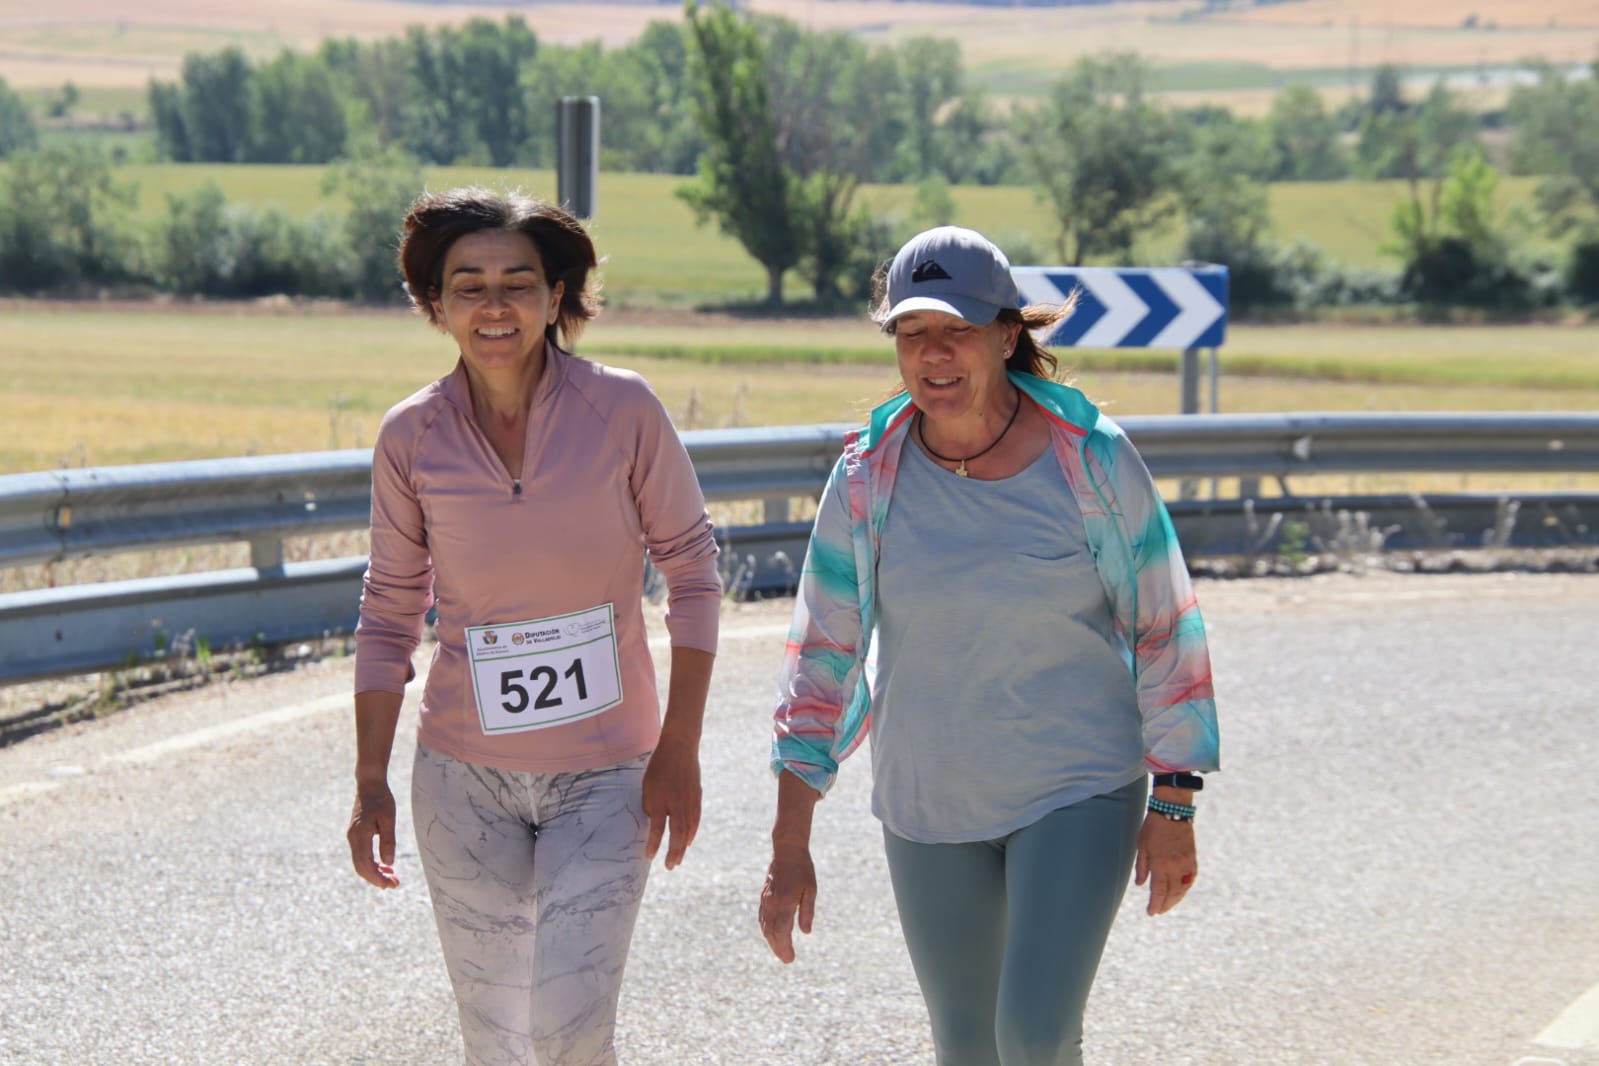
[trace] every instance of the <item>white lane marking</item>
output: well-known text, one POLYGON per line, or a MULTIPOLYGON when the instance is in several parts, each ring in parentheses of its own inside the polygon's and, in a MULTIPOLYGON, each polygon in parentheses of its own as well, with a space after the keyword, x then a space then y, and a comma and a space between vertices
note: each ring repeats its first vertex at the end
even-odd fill
POLYGON ((1570 1005, 1535 1039, 1535 1043, 1544 1046, 1578 1050, 1599 1050, 1599 985, 1595 985, 1570 1005))
MULTIPOLYGON (((285 724, 310 716, 350 708, 354 697, 348 693, 342 693, 205 727, 111 755, 99 760, 95 769, 152 763, 170 755, 285 724)), ((54 777, 47 780, 26 781, 0 787, 0 808, 53 791, 73 778, 54 777)), ((790 623, 773 621, 721 629, 720 640, 758 639, 787 636, 790 623)), ((649 641, 653 652, 669 649, 669 635, 662 634, 649 641)), ((424 668, 407 688, 419 693, 427 678, 424 668)), ((774 655, 774 673, 778 658, 774 655)))
POLYGON ((153 762, 172 754, 274 726, 282 725, 308 716, 351 706, 354 698, 348 694, 339 694, 206 727, 114 754, 102 759, 102 765, 141 764, 153 762))

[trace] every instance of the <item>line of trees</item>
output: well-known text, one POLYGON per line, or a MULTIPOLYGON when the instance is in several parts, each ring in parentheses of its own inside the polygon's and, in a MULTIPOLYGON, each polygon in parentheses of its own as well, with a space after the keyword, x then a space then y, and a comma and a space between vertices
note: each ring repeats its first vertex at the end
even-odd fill
POLYGON ((0 159, 8 157, 14 153, 32 148, 38 143, 38 129, 36 121, 26 103, 8 84, 4 79, 0 77, 0 159))
POLYGON ((15 154, 0 179, 0 291, 76 295, 102 290, 155 291, 226 298, 246 298, 280 294, 397 303, 401 292, 393 259, 399 221, 423 183, 415 162, 394 151, 378 149, 329 169, 327 192, 343 194, 348 210, 295 217, 275 209, 231 203, 213 182, 189 192, 168 194, 165 213, 147 223, 139 219, 136 187, 120 179, 108 154, 81 144, 56 144, 15 154))
MULTIPOLYGON (((434 165, 553 166, 555 109, 561 95, 598 95, 604 103, 603 165, 609 169, 692 175, 706 146, 688 76, 691 29, 681 23, 655 21, 633 43, 607 51, 598 42, 568 47, 543 43, 520 16, 512 15, 498 23, 478 17, 458 27, 411 27, 403 37, 377 41, 329 40, 313 53, 285 52, 256 64, 237 48, 186 55, 178 82, 151 81, 149 101, 159 153, 179 162, 325 163, 346 154, 351 144, 374 138, 434 165)), ((855 103, 882 135, 865 164, 873 181, 912 181, 935 174, 951 182, 1003 180, 1014 160, 1004 151, 973 153, 973 140, 1001 130, 999 115, 981 93, 967 85, 955 42, 927 37, 871 52, 846 34, 811 35, 783 19, 770 19, 773 61, 788 64, 785 86, 796 93, 794 107, 813 106, 837 88, 807 86, 804 77, 832 72, 850 79, 865 72, 871 95, 855 103), (822 40, 849 43, 839 56, 821 56, 814 46, 822 40)))
POLYGON ((1128 262, 1142 233, 1179 223, 1187 258, 1228 264, 1240 310, 1363 302, 1459 303, 1510 310, 1599 300, 1599 75, 1575 80, 1548 66, 1514 93, 1506 113, 1511 172, 1542 174, 1535 210, 1504 216, 1492 204, 1499 173, 1488 161, 1480 121, 1441 83, 1420 99, 1407 99, 1398 69, 1378 69, 1368 96, 1332 113, 1309 87, 1285 89, 1260 121, 1219 108, 1167 108, 1151 94, 1152 69, 1134 55, 1090 56, 1069 67, 1037 106, 1003 115, 965 81, 958 43, 926 37, 874 49, 849 34, 806 31, 788 20, 688 0, 684 23, 657 22, 626 49, 545 46, 517 15, 375 42, 337 41, 254 65, 236 49, 187 56, 180 82, 151 84, 152 109, 162 149, 174 159, 311 163, 350 159, 334 180, 376 182, 349 202, 362 221, 293 218, 225 203, 215 188, 171 199, 157 234, 134 235, 112 170, 82 154, 40 149, 27 107, 0 81, 0 151, 14 160, 0 191, 0 285, 24 292, 128 282, 214 296, 267 291, 388 299, 396 294, 386 235, 421 163, 552 164, 554 100, 567 93, 595 93, 604 100, 604 167, 691 174, 678 193, 702 219, 738 239, 766 271, 768 303, 782 304, 784 278, 798 270, 821 303, 860 299, 875 261, 917 226, 952 220, 951 183, 1006 181, 1039 189, 1039 224, 1027 235, 1001 235, 1026 258, 1128 262), (1313 248, 1272 239, 1265 184, 1350 175, 1404 179, 1411 193, 1392 221, 1396 272, 1345 271, 1313 248), (881 181, 921 183, 909 217, 883 218, 860 204, 861 185, 881 181), (1541 261, 1524 250, 1539 227, 1572 248, 1567 262, 1541 261), (317 252, 296 270, 288 250, 295 243, 317 252))
MULTIPOLYGON (((621 48, 547 44, 517 15, 433 29, 413 25, 402 37, 373 41, 329 40, 313 53, 286 52, 256 63, 235 47, 186 56, 178 81, 151 81, 148 98, 159 151, 166 158, 186 162, 327 163, 374 137, 431 164, 551 166, 555 104, 562 94, 599 95, 605 107, 604 166, 610 169, 693 175, 707 146, 692 77, 692 49, 705 45, 706 14, 717 5, 687 0, 688 20, 652 22, 638 39, 621 48)), ((809 32, 782 18, 726 11, 733 21, 757 32, 778 113, 819 121, 818 128, 837 129, 839 112, 864 119, 874 145, 860 169, 871 182, 1012 183, 1026 179, 1026 159, 1038 127, 1035 108, 1001 109, 968 80, 957 40, 922 36, 872 50, 845 32, 809 32), (846 99, 839 86, 857 86, 867 95, 846 99), (831 116, 813 111, 823 99, 833 106, 831 116), (835 77, 828 85, 806 82, 812 77, 835 77)), ((1243 161, 1256 181, 1408 178, 1440 169, 1455 144, 1479 141, 1485 127, 1506 127, 1540 149, 1518 152, 1509 162, 1517 171, 1549 153, 1560 131, 1518 105, 1482 116, 1469 110, 1441 83, 1419 101, 1405 98, 1403 69, 1388 64, 1375 70, 1368 94, 1330 111, 1314 88, 1294 84, 1277 94, 1267 115, 1253 120, 1210 106, 1166 111, 1175 127, 1226 123, 1249 148, 1243 161)), ((0 90, 0 152, 4 151, 8 113, 27 110, 0 90)), ((1115 71, 1106 67, 1099 82, 1114 94, 1115 71)), ((1042 106, 1070 104, 1055 87, 1042 106)), ((804 141, 806 126, 783 131, 804 141)))
MULTIPOLYGON (((1409 303, 1526 312, 1568 301, 1599 304, 1599 65, 1592 78, 1574 81, 1548 66, 1514 96, 1513 165, 1543 175, 1537 214, 1507 215, 1494 206, 1499 173, 1488 161, 1478 121, 1441 82, 1417 102, 1406 99, 1396 69, 1379 69, 1370 94, 1343 119, 1330 115, 1309 88, 1284 92, 1265 121, 1244 120, 1221 108, 1172 109, 1153 99, 1149 66, 1132 54, 1085 57, 1067 70, 1040 105, 1010 118, 1008 166, 1041 193, 1040 227, 1054 234, 1053 260, 1075 265, 1091 260, 1128 263, 1140 236, 1176 221, 1184 228, 1183 257, 1230 266, 1234 306, 1244 312, 1353 303, 1409 303), (1351 167, 1371 177, 1404 179, 1410 192, 1392 219, 1397 273, 1348 271, 1301 243, 1281 244, 1271 237, 1266 184, 1275 180, 1341 177, 1351 167), (1534 227, 1575 240, 1564 265, 1525 251, 1534 227), (1344 127, 1352 127, 1353 152, 1340 147, 1344 127)), ((705 147, 697 179, 679 193, 708 222, 713 219, 767 269, 769 304, 782 303, 782 277, 795 266, 807 272, 818 297, 857 296, 874 260, 920 223, 949 221, 936 206, 894 227, 854 206, 854 191, 873 178, 872 145, 903 144, 916 134, 951 140, 944 154, 982 156, 997 134, 992 126, 896 126, 905 116, 876 106, 893 77, 891 53, 873 52, 845 34, 810 34, 781 19, 739 15, 725 5, 689 1, 690 82, 705 147)), ((958 51, 948 42, 940 57, 958 71, 958 51)))

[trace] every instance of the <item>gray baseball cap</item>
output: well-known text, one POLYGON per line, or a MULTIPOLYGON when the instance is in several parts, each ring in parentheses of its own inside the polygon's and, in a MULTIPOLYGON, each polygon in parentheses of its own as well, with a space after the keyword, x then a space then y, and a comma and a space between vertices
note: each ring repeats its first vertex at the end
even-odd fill
POLYGON ((1008 259, 998 247, 974 230, 953 226, 942 226, 922 232, 906 243, 893 259, 887 275, 886 298, 878 323, 885 329, 899 316, 912 311, 940 311, 980 326, 990 324, 1004 307, 1017 308, 1023 303, 1011 273, 1008 259))

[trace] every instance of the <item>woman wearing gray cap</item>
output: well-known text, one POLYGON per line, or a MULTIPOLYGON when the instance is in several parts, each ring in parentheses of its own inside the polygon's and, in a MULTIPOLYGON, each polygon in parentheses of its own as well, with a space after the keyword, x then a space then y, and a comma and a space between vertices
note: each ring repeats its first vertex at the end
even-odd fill
POLYGON ((772 859, 759 910, 763 933, 778 959, 793 961, 793 925, 810 932, 817 890, 809 848, 811 814, 845 757, 871 733, 874 814, 883 824, 888 864, 904 936, 927 1007, 940 1066, 1080 1063, 1083 1009, 1130 870, 1149 888, 1148 915, 1164 914, 1184 897, 1198 875, 1193 824, 1200 772, 1218 769, 1218 737, 1204 628, 1172 525, 1145 466, 1121 430, 1076 389, 1052 380, 1057 361, 1034 340, 1071 313, 1071 304, 1023 306, 1004 253, 974 230, 942 226, 912 238, 881 275, 875 319, 893 337, 904 388, 850 436, 820 501, 783 666, 772 759, 779 783, 772 859))

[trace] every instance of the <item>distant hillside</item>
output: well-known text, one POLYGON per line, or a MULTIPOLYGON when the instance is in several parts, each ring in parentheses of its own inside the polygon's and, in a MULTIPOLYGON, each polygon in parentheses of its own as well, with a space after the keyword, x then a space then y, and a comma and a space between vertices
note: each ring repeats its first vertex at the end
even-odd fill
MULTIPOLYGON (((1183 104, 1212 103, 1259 115, 1287 84, 1309 84, 1335 102, 1366 90, 1373 69, 1386 63, 1408 69, 1419 87, 1445 76, 1478 107, 1502 106, 1506 83, 1528 56, 1571 67, 1588 65, 1599 55, 1599 0, 737 0, 741 9, 787 17, 809 30, 847 32, 874 46, 894 45, 919 35, 954 38, 971 78, 1003 105, 1038 99, 1075 58, 1105 51, 1138 51, 1157 68, 1161 95, 1183 104)), ((149 80, 178 80, 186 55, 236 45, 254 60, 267 60, 283 49, 314 50, 326 38, 374 39, 399 36, 413 23, 433 27, 516 13, 547 43, 569 45, 595 41, 610 49, 636 40, 652 21, 682 19, 682 0, 275 0, 270 4, 184 0, 51 0, 36 19, 0 17, 0 78, 35 101, 55 99, 69 80, 83 95, 85 112, 147 114, 149 80)))

